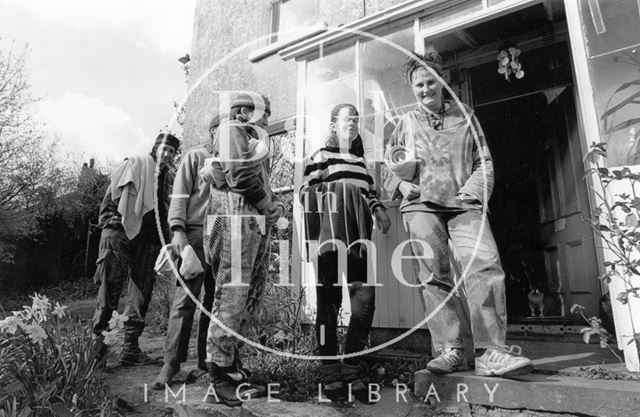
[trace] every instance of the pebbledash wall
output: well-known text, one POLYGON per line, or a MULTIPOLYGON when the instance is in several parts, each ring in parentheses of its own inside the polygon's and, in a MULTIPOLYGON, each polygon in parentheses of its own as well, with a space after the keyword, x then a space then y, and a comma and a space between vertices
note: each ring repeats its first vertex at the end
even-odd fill
MULTIPOLYGON (((557 300, 557 316, 566 318, 572 302, 581 302, 598 311, 597 299, 610 288, 597 286, 597 276, 604 271, 605 254, 595 238, 574 220, 590 212, 598 198, 582 177, 582 157, 592 142, 608 142, 609 166, 640 168, 640 122, 637 117, 637 105, 614 106, 640 90, 638 71, 640 64, 640 6, 636 0, 248 0, 219 1, 199 0, 196 6, 186 118, 183 134, 188 147, 208 142, 207 123, 229 97, 219 93, 225 90, 250 90, 266 94, 272 102, 271 133, 296 132, 295 155, 297 161, 321 144, 328 122, 328 108, 344 100, 357 105, 364 117, 360 126, 369 160, 380 159, 383 144, 398 117, 411 107, 412 98, 398 71, 406 56, 387 41, 408 50, 422 51, 430 42, 445 52, 446 79, 455 94, 475 108, 542 93, 549 105, 562 102, 568 107, 575 123, 567 135, 568 151, 552 142, 548 145, 553 152, 568 152, 557 160, 564 165, 552 169, 551 176, 561 184, 563 167, 574 177, 574 183, 565 179, 553 198, 541 199, 540 211, 556 210, 546 225, 541 217, 540 232, 559 233, 556 240, 548 238, 548 247, 543 248, 549 278, 556 281, 548 296, 557 300), (516 81, 499 84, 513 90, 504 94, 478 85, 478 74, 496 74, 496 53, 509 42, 518 45, 526 64, 522 87, 516 81), (568 195, 567 184, 580 186, 586 191, 572 210, 564 211, 562 199, 568 195), (534 74, 538 64, 541 73, 557 73, 553 80, 534 74), (611 113, 622 129, 612 130, 611 113), (563 235, 573 227, 577 233, 564 239, 563 235), (367 35, 381 36, 381 41, 367 35)), ((392 252, 406 237, 396 202, 386 201, 393 223, 391 236, 374 235, 377 248, 376 269, 385 286, 377 292, 375 327, 408 329, 425 317, 417 290, 395 280, 389 261, 392 252)), ((632 299, 631 309, 613 304, 619 347, 624 348, 628 369, 638 369, 638 353, 626 343, 637 329, 631 328, 630 316, 640 317, 640 302, 632 299)), ((299 247, 292 245, 292 281, 308 287, 308 302, 313 305, 313 270, 304 261, 299 247)), ((385 174, 378 163, 371 166, 378 184, 385 174)), ((408 282, 413 282, 410 261, 401 265, 408 282)), ((301 165, 296 162, 295 184, 291 184, 297 191, 301 177, 301 165)), ((294 219, 301 219, 301 208, 294 197, 294 219)), ((293 240, 300 239, 300 228, 295 228, 293 240)), ((612 293, 620 292, 613 282, 612 293)))

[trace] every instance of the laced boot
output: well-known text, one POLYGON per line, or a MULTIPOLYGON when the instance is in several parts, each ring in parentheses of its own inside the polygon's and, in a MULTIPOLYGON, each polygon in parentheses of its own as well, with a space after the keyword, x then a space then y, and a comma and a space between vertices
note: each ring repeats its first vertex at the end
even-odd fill
POLYGON ((266 391, 265 387, 255 384, 250 384, 245 373, 239 371, 235 364, 228 367, 219 367, 214 363, 206 362, 209 376, 208 379, 216 394, 209 394, 205 401, 210 404, 216 404, 223 403, 231 407, 239 406, 245 401, 265 395, 266 391))
POLYGON ((119 361, 120 366, 135 366, 156 364, 156 365, 161 363, 157 360, 150 357, 140 349, 138 342, 138 336, 125 333, 123 346, 119 361))

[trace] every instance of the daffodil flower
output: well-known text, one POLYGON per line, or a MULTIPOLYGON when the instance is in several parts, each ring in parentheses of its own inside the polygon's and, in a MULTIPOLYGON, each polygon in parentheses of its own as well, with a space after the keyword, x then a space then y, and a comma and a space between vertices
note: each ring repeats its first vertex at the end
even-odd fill
POLYGON ((20 318, 14 315, 15 316, 9 316, 2 320, 0 320, 0 333, 7 333, 11 335, 15 334, 18 329, 19 328, 24 326, 24 324, 20 318))
POLYGON ((128 321, 128 316, 127 316, 123 314, 118 314, 118 312, 117 311, 113 311, 112 316, 108 323, 109 329, 111 329, 120 328, 120 329, 124 328, 124 322, 128 321))
POLYGON ((58 317, 59 318, 61 318, 65 316, 65 312, 64 310, 68 307, 66 306, 61 306, 57 301, 56 304, 52 312, 52 314, 58 317))
POLYGON ((47 338, 47 334, 41 326, 37 324, 29 324, 24 327, 24 329, 27 334, 32 341, 41 345, 43 341, 47 338))
POLYGON ((117 329, 113 329, 108 331, 103 331, 102 334, 104 338, 103 342, 107 345, 112 345, 116 343, 118 339, 118 334, 117 329))
POLYGON ((30 297, 32 300, 32 306, 33 310, 37 310, 41 311, 45 313, 49 310, 51 305, 49 300, 46 296, 42 296, 35 292, 34 296, 30 297))

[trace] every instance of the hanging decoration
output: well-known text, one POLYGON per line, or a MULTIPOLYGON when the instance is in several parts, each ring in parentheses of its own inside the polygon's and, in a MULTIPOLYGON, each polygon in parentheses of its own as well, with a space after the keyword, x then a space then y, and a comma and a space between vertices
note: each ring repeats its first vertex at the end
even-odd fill
POLYGON ((497 72, 504 75, 506 81, 510 81, 511 74, 514 74, 516 79, 521 79, 524 77, 525 73, 518 58, 521 53, 521 50, 513 46, 502 48, 497 56, 498 66, 497 72))

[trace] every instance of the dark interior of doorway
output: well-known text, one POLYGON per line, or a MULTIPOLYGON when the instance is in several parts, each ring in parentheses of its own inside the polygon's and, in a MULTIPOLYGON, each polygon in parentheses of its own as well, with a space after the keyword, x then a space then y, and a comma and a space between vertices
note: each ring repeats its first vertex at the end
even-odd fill
MULTIPOLYGON (((538 169, 544 157, 541 138, 548 136, 548 108, 546 96, 541 92, 477 107, 476 114, 484 131, 493 159, 496 180, 489 207, 489 220, 501 257, 506 277, 508 315, 510 319, 540 316, 540 309, 536 302, 536 291, 549 295, 551 290, 545 267, 544 252, 544 242, 540 241, 538 230, 540 218, 538 199, 538 169)), ((548 305, 545 314, 548 319, 558 313, 551 310, 548 305)), ((546 295, 544 302, 548 304, 552 301, 546 295)))
POLYGON ((575 321, 569 311, 572 302, 592 303, 597 292, 583 284, 594 270, 593 262, 576 266, 577 253, 587 255, 593 248, 593 241, 583 229, 581 217, 589 216, 588 194, 580 170, 582 157, 577 125, 571 53, 567 41, 564 9, 561 1, 552 0, 535 4, 525 8, 434 39, 425 39, 425 47, 431 45, 440 52, 448 66, 451 83, 461 89, 478 116, 492 153, 496 174, 495 186, 489 206, 489 219, 498 247, 506 276, 508 318, 511 323, 530 322, 545 324, 566 324, 575 321), (525 73, 523 78, 506 77, 498 72, 496 53, 512 45, 522 50, 519 59, 525 73))

